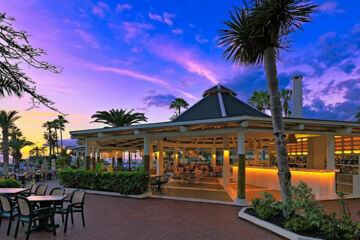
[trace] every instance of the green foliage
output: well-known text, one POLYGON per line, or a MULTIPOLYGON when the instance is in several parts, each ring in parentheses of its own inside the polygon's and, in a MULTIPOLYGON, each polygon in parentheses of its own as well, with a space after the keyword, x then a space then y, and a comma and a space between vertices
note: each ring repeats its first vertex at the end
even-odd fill
POLYGON ((14 179, 4 179, 0 180, 0 188, 19 188, 21 187, 21 183, 18 181, 14 179))
POLYGON ((288 199, 285 204, 280 205, 281 210, 287 212, 289 216, 289 220, 287 225, 285 226, 289 231, 300 232, 296 229, 301 229, 300 231, 312 230, 310 229, 315 228, 321 227, 323 222, 324 210, 322 206, 315 200, 315 196, 312 192, 311 188, 307 186, 307 184, 301 181, 297 186, 291 186, 292 199, 288 199), (297 217, 300 216, 304 219, 304 223, 302 226, 298 226, 301 221, 297 217))
POLYGON ((285 228, 286 229, 293 232, 298 232, 296 233, 307 231, 309 230, 311 226, 309 224, 303 217, 296 215, 295 216, 287 220, 284 226, 285 228))
POLYGON ((259 217, 265 220, 271 220, 277 217, 281 211, 285 211, 289 214, 284 225, 285 229, 294 232, 302 234, 309 232, 316 232, 324 238, 330 240, 351 240, 356 239, 356 235, 360 235, 360 224, 352 221, 350 210, 344 199, 344 195, 341 191, 338 194, 341 207, 340 217, 337 217, 335 212, 328 215, 324 212, 324 208, 315 200, 315 196, 312 191, 304 182, 301 182, 296 186, 291 187, 292 198, 287 200, 285 204, 281 204, 269 193, 262 193, 262 198, 254 199, 252 202, 254 209, 259 217))
POLYGON ((149 179, 147 173, 142 171, 134 172, 116 172, 112 173, 106 172, 96 172, 84 170, 64 169, 59 172, 59 182, 66 187, 77 188, 82 188, 96 190, 109 191, 114 192, 118 192, 125 195, 134 194, 141 194, 146 192, 148 184, 149 179))
POLYGON ((147 117, 145 117, 144 113, 134 112, 133 113, 134 109, 127 111, 127 109, 112 109, 108 111, 97 111, 96 114, 92 115, 91 118, 95 120, 91 122, 94 122, 103 123, 112 127, 120 127, 132 125, 141 122, 145 122, 147 121, 147 117))
POLYGON ((279 212, 277 208, 277 200, 269 193, 265 192, 261 193, 261 194, 263 198, 257 198, 252 200, 252 204, 258 216, 263 219, 266 220, 272 219, 278 216, 280 212, 279 212))

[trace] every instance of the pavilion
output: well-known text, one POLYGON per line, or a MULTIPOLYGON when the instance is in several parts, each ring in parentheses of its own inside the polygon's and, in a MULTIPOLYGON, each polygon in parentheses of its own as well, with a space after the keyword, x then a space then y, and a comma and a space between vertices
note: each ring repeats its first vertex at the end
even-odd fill
MULTIPOLYGON (((85 158, 90 155, 93 160, 87 165, 94 169, 95 162, 99 160, 102 153, 106 153, 117 158, 123 158, 125 151, 141 151, 145 170, 152 174, 162 175, 170 166, 174 169, 194 163, 198 165, 220 166, 222 173, 217 180, 223 191, 229 195, 232 202, 239 204, 246 204, 246 195, 251 194, 254 189, 260 191, 266 190, 279 191, 277 172, 276 154, 271 117, 239 100, 235 92, 221 85, 217 85, 204 92, 203 98, 175 119, 167 122, 134 125, 125 127, 107 128, 73 131, 71 133, 72 138, 79 139, 85 143, 85 158)), ((306 182, 313 190, 318 199, 331 199, 335 194, 336 190, 342 190, 354 196, 360 196, 360 177, 359 173, 360 161, 360 123, 353 122, 306 119, 301 117, 284 118, 285 129, 288 136, 288 152, 293 184, 297 183, 301 180, 306 182)), ((300 96, 295 91, 294 96, 300 96)))

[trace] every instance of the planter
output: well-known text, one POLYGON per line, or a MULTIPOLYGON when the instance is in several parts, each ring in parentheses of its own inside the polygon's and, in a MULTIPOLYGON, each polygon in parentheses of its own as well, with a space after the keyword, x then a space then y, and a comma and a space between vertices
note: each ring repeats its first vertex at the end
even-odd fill
POLYGON ((245 207, 240 210, 238 214, 238 217, 246 220, 250 222, 275 233, 286 238, 293 240, 322 240, 318 238, 316 238, 308 237, 297 234, 280 227, 261 219, 254 216, 250 215, 245 212, 250 207, 245 207))

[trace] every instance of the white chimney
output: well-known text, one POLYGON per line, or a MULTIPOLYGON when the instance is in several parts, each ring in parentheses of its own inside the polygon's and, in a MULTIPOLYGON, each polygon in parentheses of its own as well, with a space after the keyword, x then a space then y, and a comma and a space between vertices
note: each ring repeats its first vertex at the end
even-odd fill
POLYGON ((294 76, 290 79, 292 79, 292 117, 295 118, 303 118, 303 107, 302 88, 302 75, 296 75, 298 76, 294 76))

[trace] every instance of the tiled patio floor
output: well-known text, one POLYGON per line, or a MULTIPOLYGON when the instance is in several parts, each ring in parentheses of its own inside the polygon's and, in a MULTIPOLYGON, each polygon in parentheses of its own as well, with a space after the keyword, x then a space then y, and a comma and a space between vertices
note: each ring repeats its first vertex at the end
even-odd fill
MULTIPOLYGON (((88 194, 86 198, 85 211, 86 227, 82 228, 80 216, 75 215, 75 225, 69 225, 68 231, 65 235, 62 231, 63 224, 57 231, 57 236, 53 236, 52 233, 44 232, 35 232, 30 235, 30 239, 38 240, 47 239, 76 239, 80 240, 131 239, 199 239, 220 239, 224 240, 229 239, 261 239, 263 240, 282 239, 277 236, 263 229, 237 218, 237 214, 240 208, 232 206, 178 201, 155 199, 150 198, 141 200, 116 197, 94 195, 88 194)), ((14 227, 10 236, 6 237, 6 228, 8 221, 4 219, 0 231, 0 239, 13 239, 14 227)), ((18 239, 20 240, 25 239, 24 228, 20 227, 18 239)), ((53 182, 48 182, 50 189, 58 184, 53 182)), ((57 217, 56 222, 61 224, 61 219, 57 217)))

